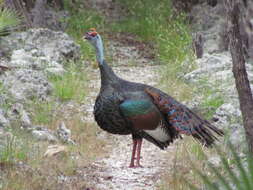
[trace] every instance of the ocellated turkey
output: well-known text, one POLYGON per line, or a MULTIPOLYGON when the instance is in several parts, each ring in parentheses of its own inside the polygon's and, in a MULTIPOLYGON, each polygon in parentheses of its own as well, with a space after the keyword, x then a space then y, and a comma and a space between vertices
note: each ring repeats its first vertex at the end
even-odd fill
POLYGON ((112 134, 127 135, 131 134, 133 139, 133 145, 131 161, 129 167, 141 167, 140 160, 141 147, 143 138, 147 140, 162 149, 166 148, 171 143, 176 139, 182 136, 180 134, 191 135, 207 147, 213 144, 217 138, 214 134, 222 136, 223 135, 223 131, 217 128, 207 121, 203 119, 184 105, 180 103, 165 93, 158 89, 145 84, 130 82, 120 78, 115 74, 110 66, 109 67, 104 58, 103 42, 100 35, 93 28, 85 34, 85 39, 89 41, 96 49, 96 55, 101 77, 101 88, 96 100, 94 108, 94 114, 97 124, 104 130, 112 134), (135 155, 136 157, 136 164, 135 161, 135 155))

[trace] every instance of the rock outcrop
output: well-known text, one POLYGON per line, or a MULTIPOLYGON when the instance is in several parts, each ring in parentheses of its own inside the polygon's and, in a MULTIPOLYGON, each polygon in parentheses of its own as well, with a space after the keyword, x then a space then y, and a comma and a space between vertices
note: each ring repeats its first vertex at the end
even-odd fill
MULTIPOLYGON (((1 39, 0 44, 5 53, 3 58, 1 64, 9 68, 9 69, 1 73, 0 74, 0 128, 5 128, 12 125, 12 122, 19 123, 20 127, 30 132, 36 139, 54 142, 59 141, 56 132, 49 130, 43 126, 35 126, 32 122, 29 111, 25 110, 25 106, 28 102, 35 101, 40 101, 42 105, 52 97, 53 86, 48 79, 48 75, 62 75, 65 71, 62 64, 70 60, 75 60, 80 58, 80 47, 66 34, 62 32, 57 32, 47 29, 38 28, 40 29, 31 29, 25 32, 15 33, 1 39)), ((71 141, 69 135, 67 141, 71 141)))

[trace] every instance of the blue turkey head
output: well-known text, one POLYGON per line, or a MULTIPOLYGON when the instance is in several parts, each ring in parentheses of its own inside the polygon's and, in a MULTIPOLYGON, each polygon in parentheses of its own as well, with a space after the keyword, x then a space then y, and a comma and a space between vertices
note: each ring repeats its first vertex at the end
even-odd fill
POLYGON ((94 28, 91 29, 86 33, 84 37, 89 43, 95 47, 96 51, 96 55, 98 63, 102 65, 104 60, 104 56, 103 45, 102 39, 99 34, 98 34, 94 28))
POLYGON ((99 35, 94 28, 92 28, 84 35, 84 39, 85 39, 94 46, 97 47, 98 43, 99 40, 100 42, 100 37, 99 35))

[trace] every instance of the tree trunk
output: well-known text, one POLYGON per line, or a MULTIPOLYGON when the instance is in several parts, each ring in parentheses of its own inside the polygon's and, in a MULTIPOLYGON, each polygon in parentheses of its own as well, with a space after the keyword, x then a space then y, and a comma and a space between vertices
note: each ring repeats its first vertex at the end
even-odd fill
POLYGON ((204 53, 203 47, 204 45, 203 38, 201 33, 196 33, 196 34, 193 39, 193 45, 194 51, 196 55, 197 58, 202 58, 204 53))
POLYGON ((241 0, 225 0, 225 6, 227 11, 227 15, 230 22, 230 29, 229 33, 230 43, 230 51, 232 56, 233 66, 233 72, 235 79, 236 87, 238 92, 241 112, 242 112, 243 122, 244 126, 249 149, 250 152, 253 153, 253 99, 249 81, 248 76, 246 71, 244 51, 243 50, 243 41, 242 36, 240 32, 240 24, 242 21, 242 16, 244 12, 243 7, 241 0))
POLYGON ((47 0, 36 0, 35 5, 33 10, 34 14, 33 13, 34 18, 33 23, 33 27, 37 27, 37 28, 41 27, 45 27, 45 16, 46 6, 47 0))

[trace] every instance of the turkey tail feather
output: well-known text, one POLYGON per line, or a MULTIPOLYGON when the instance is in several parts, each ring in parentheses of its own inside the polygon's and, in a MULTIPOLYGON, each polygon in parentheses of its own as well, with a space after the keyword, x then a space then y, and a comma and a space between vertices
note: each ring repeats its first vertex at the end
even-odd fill
POLYGON ((167 127, 172 127, 180 134, 191 135, 200 142, 207 147, 212 145, 216 141, 219 139, 214 135, 214 133, 220 136, 224 135, 223 131, 219 129, 206 120, 203 119, 195 113, 185 106, 181 104, 175 100, 171 97, 163 93, 162 93, 155 89, 149 88, 145 90, 150 97, 152 98, 153 102, 158 108, 164 116, 167 121, 170 125, 167 127))

